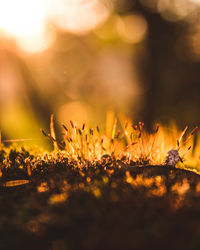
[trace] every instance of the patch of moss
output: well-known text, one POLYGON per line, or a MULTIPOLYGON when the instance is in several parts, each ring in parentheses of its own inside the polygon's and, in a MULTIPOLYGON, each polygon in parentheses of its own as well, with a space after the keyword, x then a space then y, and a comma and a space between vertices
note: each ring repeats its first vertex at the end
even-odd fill
POLYGON ((9 149, 3 149, 1 167, 2 174, 0 188, 0 235, 1 249, 84 249, 91 249, 95 250, 106 249, 151 249, 192 249, 200 248, 199 231, 200 218, 199 214, 200 194, 200 176, 193 172, 168 166, 139 166, 135 163, 126 164, 126 159, 116 160, 113 156, 105 155, 99 161, 93 162, 86 161, 80 162, 68 158, 65 152, 59 151, 43 153, 13 146, 9 149))

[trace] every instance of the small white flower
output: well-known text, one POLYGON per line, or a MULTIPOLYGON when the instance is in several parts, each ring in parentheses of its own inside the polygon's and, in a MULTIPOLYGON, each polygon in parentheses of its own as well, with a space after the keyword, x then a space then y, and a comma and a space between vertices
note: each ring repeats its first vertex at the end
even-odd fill
POLYGON ((175 167, 176 165, 180 160, 180 158, 178 150, 171 150, 169 151, 168 151, 165 163, 168 165, 175 167))

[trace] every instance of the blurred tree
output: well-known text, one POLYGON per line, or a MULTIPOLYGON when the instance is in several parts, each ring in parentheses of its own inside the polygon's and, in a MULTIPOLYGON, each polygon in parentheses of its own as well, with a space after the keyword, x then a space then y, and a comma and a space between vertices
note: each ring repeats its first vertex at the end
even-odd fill
MULTIPOLYGON (((162 16, 160 12, 147 8, 142 2, 152 7, 152 3, 154 3, 154 7, 160 2, 148 0, 144 1, 134 1, 134 5, 129 4, 130 0, 123 3, 131 7, 119 9, 117 4, 116 7, 116 11, 122 15, 132 12, 138 12, 144 16, 148 24, 148 35, 146 41, 146 49, 139 63, 140 73, 143 85, 146 90, 144 97, 144 103, 140 112, 139 119, 142 119, 150 129, 153 121, 158 120, 166 122, 174 118, 181 126, 186 123, 191 125, 200 121, 199 113, 200 101, 199 95, 200 87, 199 81, 200 77, 200 60, 192 60, 191 49, 191 45, 188 38, 192 31, 195 21, 198 21, 199 13, 199 9, 198 5, 194 11, 196 19, 188 21, 186 18, 182 19, 177 19, 173 16, 174 20, 168 20, 162 16)), ((169 12, 169 15, 175 15, 175 14, 169 12)), ((188 9, 190 4, 188 0, 188 9)))

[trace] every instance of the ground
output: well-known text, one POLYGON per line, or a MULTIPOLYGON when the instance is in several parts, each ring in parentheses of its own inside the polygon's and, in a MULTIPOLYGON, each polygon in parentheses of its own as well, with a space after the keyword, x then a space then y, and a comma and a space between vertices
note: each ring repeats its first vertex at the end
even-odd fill
POLYGON ((139 166, 135 164, 125 164, 123 160, 117 160, 106 155, 99 161, 92 164, 86 162, 80 165, 62 156, 33 156, 26 150, 17 151, 12 149, 8 154, 2 150, 0 156, 1 166, 0 207, 0 249, 26 249, 79 250, 89 249, 94 250, 111 249, 143 249, 200 249, 200 176, 194 172, 167 166, 139 166))

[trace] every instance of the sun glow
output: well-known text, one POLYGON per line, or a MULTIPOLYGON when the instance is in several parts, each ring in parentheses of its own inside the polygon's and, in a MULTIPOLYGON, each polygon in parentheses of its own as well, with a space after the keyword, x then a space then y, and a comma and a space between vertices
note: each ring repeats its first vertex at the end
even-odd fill
POLYGON ((0 0, 0 34, 9 37, 15 38, 18 44, 22 49, 27 50, 33 52, 42 50, 47 47, 50 40, 45 37, 46 28, 47 8, 48 0, 38 0, 32 1, 20 0, 16 1, 8 0, 6 1, 0 0))
POLYGON ((0 24, 3 29, 8 30, 8 31, 17 35, 25 34, 30 35, 34 33, 36 33, 42 29, 41 24, 43 24, 45 16, 45 10, 44 5, 45 1, 36 0, 34 1, 28 1, 24 0, 14 1, 8 0, 6 1, 0 1, 1 6, 0 13, 0 24))
POLYGON ((73 33, 76 33, 83 34, 87 33, 103 22, 107 19, 110 13, 109 8, 108 8, 99 0, 84 0, 86 1, 78 0, 53 0, 51 5, 52 9, 52 16, 59 27, 65 30, 67 30, 73 33))
POLYGON ((18 45, 25 51, 34 52, 42 51, 50 46, 55 37, 55 28, 49 28, 55 26, 67 31, 77 34, 87 33, 101 23, 106 20, 110 12, 99 0, 86 1, 74 0, 58 0, 20 0, 16 1, 8 0, 0 0, 0 36, 4 36, 15 39, 18 45))

